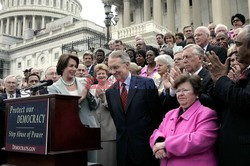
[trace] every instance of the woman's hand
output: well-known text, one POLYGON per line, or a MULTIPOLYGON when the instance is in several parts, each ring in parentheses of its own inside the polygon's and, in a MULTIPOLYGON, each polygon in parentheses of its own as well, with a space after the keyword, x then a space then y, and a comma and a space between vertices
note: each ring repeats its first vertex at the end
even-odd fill
POLYGON ((88 92, 88 90, 85 86, 82 91, 81 98, 79 99, 79 103, 80 103, 85 99, 86 99, 88 92))
POLYGON ((171 86, 171 84, 169 80, 170 78, 169 77, 169 73, 167 72, 163 74, 162 79, 163 85, 165 90, 170 88, 171 86))
POLYGON ((162 159, 166 157, 167 157, 167 155, 165 149, 165 142, 160 142, 156 143, 153 147, 153 153, 157 159, 162 159))
POLYGON ((162 159, 166 157, 167 157, 167 155, 164 149, 162 149, 158 150, 155 154, 155 158, 158 159, 162 159))
POLYGON ((100 98, 103 103, 105 100, 105 90, 100 88, 97 88, 96 91, 96 95, 95 93, 96 97, 100 98))
POLYGON ((174 43, 170 42, 167 43, 169 49, 170 47, 171 49, 174 47, 174 43))

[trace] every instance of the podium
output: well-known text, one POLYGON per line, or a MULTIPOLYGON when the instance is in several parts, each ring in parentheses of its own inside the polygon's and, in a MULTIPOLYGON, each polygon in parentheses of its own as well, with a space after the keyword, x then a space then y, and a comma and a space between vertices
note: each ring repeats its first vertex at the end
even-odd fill
POLYGON ((12 99, 5 100, 6 106, 5 124, 6 128, 5 142, 5 146, 4 150, 8 152, 7 164, 21 166, 87 166, 87 151, 101 149, 100 140, 100 128, 91 128, 81 123, 78 112, 79 112, 78 101, 79 97, 55 94, 51 94, 47 95, 37 96, 32 97, 12 99))

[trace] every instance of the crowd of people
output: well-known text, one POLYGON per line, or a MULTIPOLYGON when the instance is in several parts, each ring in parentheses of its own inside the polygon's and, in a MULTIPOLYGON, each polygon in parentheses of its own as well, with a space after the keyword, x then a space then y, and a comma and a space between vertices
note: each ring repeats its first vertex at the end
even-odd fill
MULTIPOLYGON (((101 142, 102 150, 88 152, 88 161, 100 163, 104 166, 181 166, 185 165, 210 166, 220 165, 224 166, 237 165, 243 166, 250 165, 250 48, 250 25, 245 25, 245 17, 239 13, 231 16, 232 30, 225 25, 212 23, 207 26, 200 26, 195 29, 190 25, 184 27, 183 32, 160 34, 156 35, 157 48, 146 44, 142 35, 138 34, 135 38, 135 48, 126 48, 121 40, 110 40, 109 45, 110 52, 99 49, 94 52, 85 52, 80 60, 75 52, 61 55, 56 66, 49 66, 42 77, 41 70, 36 67, 24 70, 24 77, 20 83, 15 75, 10 75, 0 81, 0 106, 1 124, 0 147, 4 147, 4 135, 3 131, 5 107, 4 99, 23 97, 53 93, 81 96, 79 100, 79 116, 83 125, 101 128, 101 142), (34 90, 31 87, 48 80, 53 80, 53 85, 34 90)), ((0 151, 0 163, 5 163, 7 157, 5 151, 0 151)))

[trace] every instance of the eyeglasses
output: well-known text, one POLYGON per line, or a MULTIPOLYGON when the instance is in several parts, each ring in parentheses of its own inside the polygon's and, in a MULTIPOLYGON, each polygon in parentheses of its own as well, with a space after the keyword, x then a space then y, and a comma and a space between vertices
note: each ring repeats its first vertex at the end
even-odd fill
POLYGON ((186 89, 182 88, 184 89, 178 89, 176 90, 176 94, 185 93, 187 93, 191 91, 191 89, 186 89))
POLYGON ((237 48, 238 47, 240 46, 243 45, 243 43, 238 41, 234 41, 234 42, 237 48))
POLYGON ((235 19, 231 22, 235 23, 241 21, 239 19, 235 19))
POLYGON ((216 42, 223 41, 226 39, 224 37, 220 38, 217 38, 216 40, 218 41, 216 42))

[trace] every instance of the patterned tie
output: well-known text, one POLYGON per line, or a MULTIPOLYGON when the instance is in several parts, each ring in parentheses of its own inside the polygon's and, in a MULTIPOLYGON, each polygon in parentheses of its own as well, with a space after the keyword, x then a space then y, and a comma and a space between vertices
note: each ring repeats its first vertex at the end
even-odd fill
POLYGON ((126 84, 124 83, 121 84, 122 88, 121 95, 121 100, 124 113, 126 113, 126 109, 127 99, 127 93, 126 84))
POLYGON ((10 94, 10 98, 14 98, 14 95, 12 94, 10 94))

